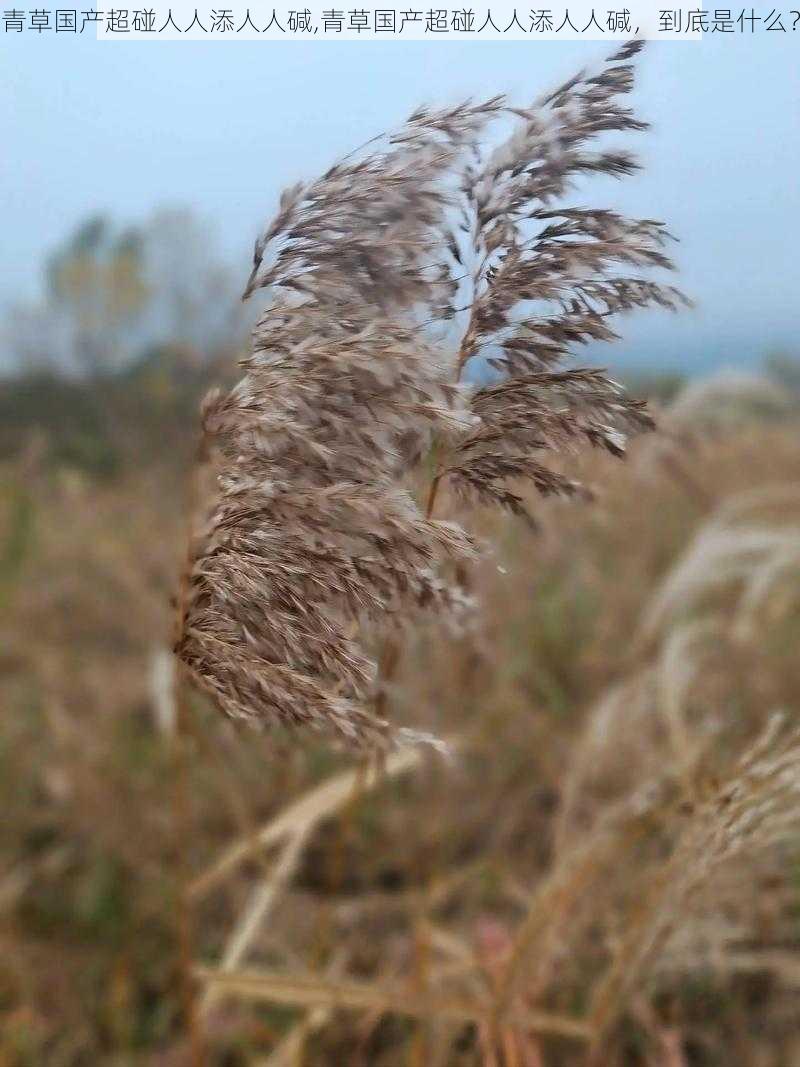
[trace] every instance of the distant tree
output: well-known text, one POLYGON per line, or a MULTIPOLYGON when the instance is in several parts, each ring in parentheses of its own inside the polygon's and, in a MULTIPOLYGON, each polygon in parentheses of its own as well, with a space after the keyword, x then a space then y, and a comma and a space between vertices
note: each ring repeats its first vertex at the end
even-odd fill
POLYGON ((74 361, 80 370, 93 374, 116 369, 127 355, 126 332, 131 329, 146 305, 148 288, 142 273, 141 237, 134 228, 117 235, 105 219, 96 216, 82 224, 51 258, 46 269, 49 295, 55 307, 65 318, 72 332, 74 361))
POLYGON ((217 353, 236 345, 242 339, 247 321, 229 270, 218 256, 210 229, 187 209, 159 210, 139 226, 120 229, 99 215, 83 221, 51 255, 44 268, 44 297, 38 304, 14 306, 7 311, 0 329, 6 364, 21 372, 44 368, 91 377, 116 373, 159 351, 182 354, 183 363, 202 367, 217 353))
POLYGON ((796 394, 800 394, 800 357, 781 351, 776 351, 768 355, 764 361, 764 370, 768 377, 779 385, 796 394))

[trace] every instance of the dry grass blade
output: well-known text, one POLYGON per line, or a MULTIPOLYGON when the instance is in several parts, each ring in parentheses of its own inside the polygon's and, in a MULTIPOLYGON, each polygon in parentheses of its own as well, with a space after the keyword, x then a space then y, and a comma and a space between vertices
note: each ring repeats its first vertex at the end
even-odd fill
MULTIPOLYGON (((480 1023, 489 1015, 491 1005, 430 994, 415 997, 399 989, 391 989, 355 982, 327 981, 313 977, 288 976, 260 970, 227 973, 201 967, 195 969, 196 978, 223 993, 242 998, 309 1008, 324 1006, 360 1011, 386 1012, 426 1019, 441 1019, 467 1023, 480 1023)), ((537 1032, 585 1041, 589 1038, 589 1030, 581 1021, 543 1012, 525 1013, 525 1023, 537 1032)))
POLYGON ((703 429, 731 429, 739 426, 755 415, 777 418, 785 415, 791 410, 792 402, 786 391, 765 377, 743 371, 723 370, 704 379, 688 383, 669 408, 668 424, 674 429, 684 428, 696 433, 703 429))
POLYGON ((516 931, 507 963, 496 988, 493 1012, 495 1020, 500 1023, 511 1008, 517 985, 526 963, 536 950, 537 967, 544 969, 548 949, 570 907, 621 852, 654 827, 666 809, 665 797, 657 790, 654 795, 635 797, 618 805, 617 809, 609 813, 588 839, 562 855, 532 896, 526 915, 516 931))
POLYGON ((719 528, 711 526, 700 534, 683 559, 671 573, 654 599, 643 624, 643 635, 651 636, 680 613, 685 614, 705 597, 737 582, 743 582, 755 571, 763 560, 777 554, 782 555, 796 548, 798 533, 795 529, 785 530, 769 527, 719 528))
POLYGON ((582 735, 577 739, 562 785, 561 801, 554 831, 554 852, 558 858, 569 852, 577 836, 582 796, 588 780, 607 761, 610 750, 618 751, 620 747, 619 739, 623 736, 637 736, 643 733, 642 722, 652 717, 653 694, 655 687, 655 673, 652 668, 646 667, 607 690, 588 711, 582 735))
POLYGON ((356 789, 360 792, 376 787, 387 778, 407 772, 420 764, 423 755, 414 747, 392 752, 381 765, 365 769, 358 768, 344 772, 318 786, 300 798, 254 833, 251 838, 239 840, 226 849, 219 859, 192 883, 190 891, 193 896, 203 896, 215 887, 229 872, 256 852, 270 847, 286 837, 306 836, 320 822, 330 817, 351 799, 356 789))
POLYGON ((291 1029, 267 1058, 259 1062, 258 1067, 296 1067, 303 1062, 303 1051, 309 1037, 324 1027, 329 1021, 331 1014, 331 1009, 326 1006, 314 1008, 308 1011, 303 1019, 291 1029))
MULTIPOLYGON (((224 972, 233 972, 239 967, 279 894, 289 882, 297 866, 308 838, 309 828, 304 827, 294 833, 284 847, 269 876, 253 892, 249 901, 239 917, 222 954, 220 968, 224 972)), ((215 989, 207 989, 199 1005, 200 1012, 207 1013, 215 1002, 215 989)))
POLYGON ((686 720, 686 705, 688 696, 702 664, 703 656, 712 642, 719 642, 722 632, 720 622, 714 618, 706 618, 675 626, 665 638, 658 665, 658 709, 666 721, 675 772, 682 780, 688 792, 692 790, 691 771, 703 750, 704 740, 693 735, 686 720))
POLYGON ((699 532, 682 557, 666 577, 652 599, 641 625, 641 636, 645 640, 655 637, 682 616, 689 615, 713 595, 737 585, 743 590, 740 596, 741 625, 746 628, 780 576, 797 565, 800 527, 791 510, 797 501, 797 493, 793 486, 778 486, 726 500, 699 532), (768 514, 779 508, 780 522, 768 514))

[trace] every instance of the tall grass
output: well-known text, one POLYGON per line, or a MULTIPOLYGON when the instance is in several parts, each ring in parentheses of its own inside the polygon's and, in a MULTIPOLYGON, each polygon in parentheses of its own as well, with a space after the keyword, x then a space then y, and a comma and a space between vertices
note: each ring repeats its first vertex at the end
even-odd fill
MULTIPOLYGON (((514 521, 485 514, 479 532, 499 547, 475 572, 473 591, 483 605, 479 634, 442 633, 433 619, 416 630, 399 659, 388 706, 401 722, 434 729, 455 751, 450 764, 416 747, 389 753, 383 773, 362 771, 327 746, 232 729, 200 699, 192 699, 187 782, 191 808, 185 844, 195 918, 197 979, 207 991, 200 1012, 209 1062, 407 1064, 586 1063, 592 1044, 602 1064, 792 1062, 797 906, 793 717, 799 691, 797 582, 790 566, 764 585, 770 554, 758 551, 733 573, 726 557, 707 556, 704 574, 674 600, 666 595, 713 533, 790 532, 800 457, 794 427, 754 423, 698 444, 691 469, 704 495, 691 494, 667 469, 586 458, 581 476, 604 489, 593 506, 551 505, 535 539, 514 521), (782 733, 768 730, 773 711, 783 710, 782 733)), ((159 658, 182 515, 157 472, 115 486, 52 470, 34 457, 25 469, 26 517, 21 519, 9 470, 5 531, 24 521, 29 549, 6 574, 3 665, 10 712, 4 719, 2 936, 6 951, 1 1048, 8 1063, 149 1062, 186 1058, 174 964, 174 859, 165 686, 147 667, 159 658)))
POLYGON ((466 502, 495 505, 533 521, 518 484, 528 481, 543 495, 575 496, 584 488, 545 460, 589 444, 622 456, 628 434, 653 425, 643 406, 600 370, 568 365, 574 349, 590 341, 614 339, 613 318, 632 309, 686 303, 679 292, 650 275, 673 267, 664 250, 670 238, 662 223, 574 205, 575 180, 586 174, 623 177, 638 169, 634 155, 606 144, 607 135, 647 128, 623 102, 632 87, 636 41, 617 51, 598 73, 583 72, 529 107, 513 107, 500 97, 441 110, 419 108, 400 130, 333 165, 321 178, 285 191, 276 217, 257 241, 247 292, 268 288, 271 300, 257 326, 244 377, 228 394, 212 393, 204 407, 205 441, 216 479, 190 550, 179 599, 176 651, 194 679, 229 717, 327 730, 353 747, 382 748, 392 730, 380 712, 378 665, 361 637, 423 611, 453 616, 466 607, 460 576, 479 549, 462 525, 434 514, 439 491, 446 484, 466 502), (483 355, 502 379, 480 388, 465 388, 464 374, 483 355), (436 460, 423 508, 409 491, 436 443, 436 460), (514 120, 506 140, 490 137, 491 124, 514 120))
MULTIPOLYGON (((466 502, 493 505, 534 522, 516 484, 527 480, 544 496, 576 496, 585 488, 544 459, 548 453, 567 454, 587 443, 623 456, 628 433, 653 426, 643 406, 600 370, 565 365, 576 345, 615 338, 612 317, 653 304, 672 309, 686 302, 678 291, 648 276, 653 268, 671 270, 664 224, 564 202, 580 175, 629 176, 638 166, 631 153, 602 145, 605 135, 647 128, 622 101, 633 87, 632 63, 642 44, 631 42, 616 52, 598 74, 581 73, 528 108, 512 107, 501 97, 437 111, 422 107, 379 149, 346 157, 317 180, 285 191, 277 215, 255 244, 254 265, 245 293, 268 287, 271 299, 255 330, 253 355, 243 361, 245 375, 226 396, 216 391, 204 403, 204 442, 215 476, 202 528, 193 533, 178 595, 175 650, 181 662, 177 695, 178 731, 187 729, 184 672, 232 719, 329 731, 352 747, 380 753, 393 741, 432 739, 428 733, 391 727, 385 715, 387 686, 397 657, 395 636, 384 648, 382 675, 361 634, 383 630, 423 611, 455 617, 467 608, 465 567, 478 556, 478 544, 461 524, 434 515, 441 487, 448 485, 466 502), (464 373, 482 352, 501 379, 481 388, 464 388, 464 373), (436 458, 423 512, 409 489, 435 443, 436 458), (515 119, 512 135, 494 145, 486 132, 497 117, 515 119), (433 331, 464 316, 455 340, 433 331)), ((287 882, 306 842, 301 831, 286 843, 272 875, 241 916, 222 956, 224 989, 271 905, 278 884, 287 882)), ((204 1059, 190 977, 191 923, 188 897, 180 903, 181 971, 194 1064, 204 1059)), ((511 967, 492 1008, 473 1007, 473 1021, 492 1016, 487 1042, 497 1046, 512 997, 511 967)), ((188 830, 183 786, 176 807, 182 837, 188 830)), ((205 1007, 215 999, 217 977, 205 974, 205 1007)), ((427 952, 419 950, 420 983, 428 980, 427 952)), ((175 766, 180 785, 185 774, 183 759, 175 766)))
POLYGON ((604 375, 568 364, 570 346, 610 334, 610 313, 681 297, 623 268, 668 267, 661 224, 576 207, 563 199, 573 177, 632 170, 628 154, 589 147, 597 135, 642 125, 618 99, 632 87, 629 45, 598 74, 583 74, 527 109, 498 100, 415 114, 401 132, 288 193, 257 248, 249 286, 273 291, 240 384, 208 401, 197 519, 175 608, 180 668, 168 657, 168 606, 184 517, 166 464, 103 483, 52 462, 39 447, 9 469, 3 492, 2 661, 11 711, 0 728, 4 849, 12 859, 0 878, 0 1055, 7 1064, 155 1063, 539 1066, 792 1063, 796 1053, 798 736, 793 715, 800 690, 796 412, 738 403, 735 419, 705 419, 708 390, 693 389, 665 413, 668 445, 634 444, 633 464, 615 465, 625 432, 647 426, 645 411, 604 375), (464 369, 488 351, 501 377, 469 387, 464 369), (488 140, 488 123, 520 121, 505 143, 488 140), (437 738, 449 756, 404 742, 437 738), (185 668, 199 691, 172 685, 185 668), (343 742, 343 755, 314 731, 343 742))

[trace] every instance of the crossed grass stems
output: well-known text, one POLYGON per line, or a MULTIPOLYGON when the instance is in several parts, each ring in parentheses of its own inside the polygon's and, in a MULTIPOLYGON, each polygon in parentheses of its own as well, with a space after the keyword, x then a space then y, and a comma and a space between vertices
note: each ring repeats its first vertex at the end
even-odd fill
MULTIPOLYGON (((554 834, 554 861, 530 897, 501 966, 488 974, 470 946, 426 917, 475 872, 468 868, 431 884, 423 894, 419 935, 446 958, 439 968, 419 971, 401 988, 342 979, 336 958, 326 975, 285 974, 246 967, 247 957, 281 894, 288 889, 303 852, 316 830, 331 817, 350 814, 371 789, 417 769, 425 758, 420 748, 397 749, 380 762, 348 770, 318 785, 259 828, 250 828, 187 886, 186 900, 193 908, 236 874, 242 864, 275 850, 274 859, 237 918, 216 967, 192 964, 192 977, 204 990, 195 1010, 197 1030, 221 998, 288 1005, 305 1012, 265 1062, 275 1067, 299 1062, 305 1041, 340 1009, 376 1016, 387 1012, 478 1029, 488 1063, 517 1063, 519 1034, 562 1039, 585 1047, 588 1062, 602 1063, 603 1047, 635 989, 680 923, 691 896, 729 862, 783 840, 795 825, 800 777, 800 736, 785 730, 784 716, 777 712, 723 774, 703 774, 703 764, 715 737, 691 722, 686 705, 691 682, 701 668, 710 643, 741 645, 758 639, 766 609, 775 596, 785 596, 783 578, 800 568, 800 525, 773 525, 761 513, 795 509, 800 502, 796 489, 788 486, 746 494, 723 502, 662 582, 642 615, 638 643, 653 650, 642 666, 596 701, 574 753, 554 834), (672 837, 669 855, 650 873, 642 899, 594 992, 586 1016, 572 1017, 537 1010, 529 989, 542 991, 576 905, 637 843, 665 831, 672 837), (580 793, 594 762, 639 715, 653 715, 646 689, 657 693, 656 714, 664 723, 669 743, 663 774, 606 808, 588 834, 575 834, 580 793), (484 992, 471 997, 438 995, 437 985, 455 977, 484 992), (711 593, 738 588, 733 610, 703 610, 711 593)), ((470 738, 447 739, 456 755, 468 753, 470 738)), ((201 1036, 195 1054, 203 1056, 201 1036)))

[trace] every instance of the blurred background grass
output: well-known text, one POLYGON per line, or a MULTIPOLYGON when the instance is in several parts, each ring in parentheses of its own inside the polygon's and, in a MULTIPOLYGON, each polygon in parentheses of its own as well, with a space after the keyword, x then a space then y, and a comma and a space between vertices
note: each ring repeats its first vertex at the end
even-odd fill
MULTIPOLYGON (((486 612, 477 633, 413 632, 391 698, 392 717, 460 740, 452 763, 435 756, 318 812, 269 917, 248 940, 250 959, 286 973, 345 974, 414 990, 443 989, 463 970, 489 981, 531 899, 572 839, 590 836, 604 812, 646 782, 677 781, 689 790, 713 778, 716 757, 752 740, 775 708, 795 715, 800 693, 798 555, 790 556, 743 624, 742 591, 770 553, 750 551, 740 569, 711 555, 699 570, 720 580, 686 586, 653 631, 641 626, 663 583, 726 501, 759 491, 740 521, 747 527, 798 533, 800 462, 795 365, 775 362, 760 378, 723 375, 709 382, 642 381, 661 411, 662 433, 639 442, 626 464, 588 456, 583 473, 600 493, 594 505, 535 505, 543 526, 537 535, 511 521, 485 518, 500 547, 478 581, 486 612), (710 618, 715 623, 700 643, 674 641, 677 626, 710 618), (683 741, 669 731, 678 714, 683 741)), ((2 873, 0 877, 0 1064, 188 1064, 176 973, 176 911, 179 892, 169 680, 170 601, 185 525, 185 495, 198 396, 208 380, 232 371, 233 351, 196 363, 170 347, 125 372, 70 378, 42 371, 4 381, 0 561, 4 713, 0 727, 2 873)), ((738 878, 683 917, 680 942, 666 944, 615 1014, 608 1064, 794 1064, 800 1056, 794 999, 800 974, 800 869, 796 849, 784 847, 777 857, 739 860, 738 878)), ((491 1062, 476 1026, 371 1009, 325 1014, 325 1005, 257 1003, 221 995, 206 1013, 210 1063, 471 1064, 491 1062), (305 1058, 276 1060, 287 1034, 305 1058)), ((324 747, 236 731, 198 697, 193 707, 188 775, 191 826, 180 831, 195 879, 231 845, 351 763, 324 747)), ((550 946, 519 987, 531 1002, 568 1016, 585 1014, 595 984, 636 906, 643 871, 658 863, 662 828, 621 851, 604 875, 562 911, 554 906, 550 946)), ((198 900, 196 957, 213 963, 267 868, 257 849, 198 900)), ((570 1041, 522 1028, 507 1040, 520 1064, 585 1062, 570 1041)))
POLYGON ((603 1032, 604 1065, 793 1065, 800 1062, 795 996, 800 979, 800 871, 797 835, 742 852, 710 882, 686 887, 673 866, 693 821, 735 777, 736 760, 780 710, 795 724, 800 693, 800 365, 787 356, 771 355, 758 373, 723 372, 701 380, 642 372, 629 383, 654 403, 660 432, 636 443, 625 465, 594 454, 578 462, 598 498, 592 505, 533 502, 539 533, 504 518, 478 516, 478 526, 498 547, 479 575, 480 621, 460 634, 424 627, 409 633, 390 695, 391 716, 453 740, 455 756, 406 755, 375 780, 352 772, 352 760, 310 741, 236 731, 198 696, 193 701, 185 772, 189 822, 176 821, 175 713, 171 692, 171 599, 186 531, 188 485, 201 397, 208 386, 232 378, 248 320, 208 297, 235 288, 205 248, 196 219, 176 212, 124 234, 102 219, 90 219, 57 248, 45 271, 45 301, 35 321, 10 313, 4 334, 15 355, 0 386, 0 666, 4 696, 0 735, 0 1065, 191 1064, 178 971, 178 922, 187 885, 193 888, 195 958, 232 974, 231 986, 211 975, 201 1005, 208 1063, 549 1066, 588 1063, 585 1024, 603 1032), (461 1000, 496 992, 516 959, 510 1015, 497 1047, 461 1000), (194 246, 204 255, 180 257, 180 271, 164 250, 194 246))

